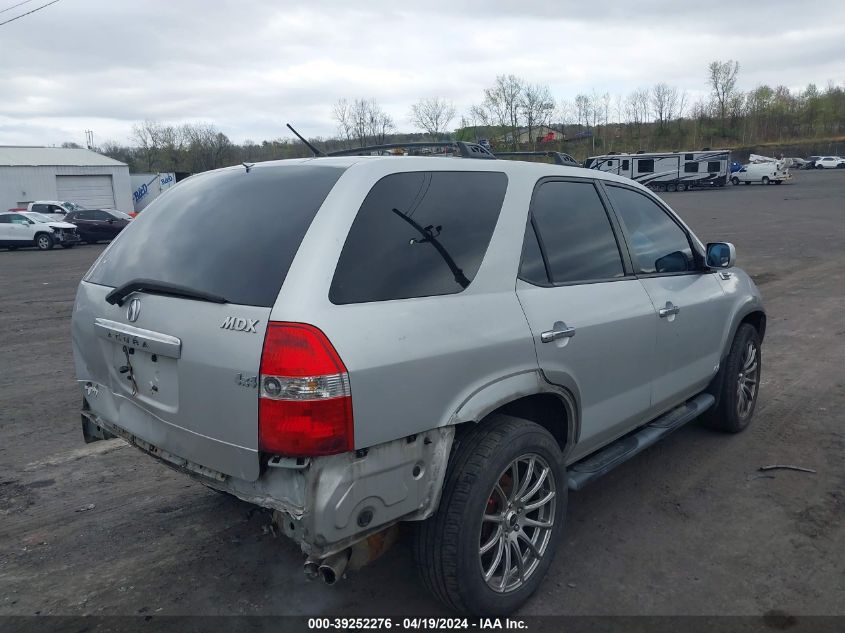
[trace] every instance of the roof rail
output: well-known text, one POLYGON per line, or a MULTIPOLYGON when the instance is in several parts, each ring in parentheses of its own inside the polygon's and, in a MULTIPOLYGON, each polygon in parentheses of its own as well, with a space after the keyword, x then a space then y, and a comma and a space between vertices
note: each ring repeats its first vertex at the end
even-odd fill
POLYGON ((327 156, 349 156, 381 150, 413 148, 440 147, 457 147, 459 153, 461 158, 494 159, 496 158, 494 154, 479 144, 460 141, 446 141, 442 142, 414 142, 382 144, 335 151, 328 153, 327 156))
POLYGON ((552 151, 511 151, 509 152, 495 152, 494 157, 512 157, 517 158, 533 156, 539 156, 550 157, 554 159, 556 165, 575 166, 581 167, 581 164, 577 162, 574 158, 569 155, 562 152, 552 151))

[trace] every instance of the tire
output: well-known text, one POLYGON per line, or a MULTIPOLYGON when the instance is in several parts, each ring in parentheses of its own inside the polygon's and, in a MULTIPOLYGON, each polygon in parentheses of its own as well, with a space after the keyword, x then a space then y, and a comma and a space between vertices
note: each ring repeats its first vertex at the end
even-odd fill
POLYGON ((35 246, 40 250, 50 250, 54 247, 54 243, 53 239, 49 234, 45 233, 38 233, 35 237, 35 246))
POLYGON ((666 185, 666 190, 669 192, 675 192, 677 188, 675 184, 674 183, 670 183, 666 185))
POLYGON ((777 180, 775 181, 774 181, 776 185, 778 185, 782 184, 783 181, 781 180, 777 180))
POLYGON ((733 177, 731 180, 732 185, 737 186, 735 185, 739 185, 740 182, 738 178, 737 177, 733 177))
POLYGON ((657 187, 657 191, 660 192, 664 192, 666 191, 666 187, 663 185, 658 185, 657 187))
POLYGON ((764 185, 768 185, 770 184, 770 180, 767 176, 763 176, 761 182, 764 185))
POLYGON ((687 189, 687 185, 684 183, 679 183, 677 186, 677 191, 680 192, 685 192, 687 189))
POLYGON ((748 181, 744 181, 745 186, 746 185, 748 185, 751 183, 748 181))
POLYGON ((737 330, 728 355, 724 362, 724 374, 718 400, 718 404, 705 413, 702 417, 706 424, 712 428, 731 433, 738 433, 744 430, 751 422, 758 398, 762 364, 759 334, 753 326, 745 323, 737 330), (742 399, 739 393, 743 392, 748 396, 750 390, 750 399, 742 399), (749 378, 750 372, 753 365, 753 378, 749 378))
POLYGON ((61 244, 62 248, 69 249, 73 248, 76 245, 72 243, 68 244, 61 244))
POLYGON ((435 514, 417 526, 414 541, 415 559, 424 584, 435 597, 457 612, 475 615, 494 616, 510 614, 526 601, 540 585, 552 560, 563 528, 567 497, 567 481, 558 444, 548 431, 533 422, 505 415, 496 415, 460 436, 452 450, 439 506, 435 514), (526 511, 520 505, 541 502, 542 506, 526 511), (522 524, 528 521, 548 522, 547 527, 522 524), (517 559, 523 561, 524 578, 518 572, 517 559), (482 554, 482 541, 489 549, 482 554), (484 578, 485 569, 490 575, 489 582, 484 578), (511 498, 516 489, 516 504, 511 498), (520 555, 509 560, 519 549, 520 555))
POLYGON ((819 169, 824 169, 824 166, 820 164, 818 164, 814 166, 816 167, 814 168, 819 169))

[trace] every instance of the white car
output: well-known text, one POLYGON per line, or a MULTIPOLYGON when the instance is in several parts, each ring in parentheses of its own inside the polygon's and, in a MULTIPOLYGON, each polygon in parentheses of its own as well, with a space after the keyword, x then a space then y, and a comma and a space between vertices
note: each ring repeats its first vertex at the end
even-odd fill
POLYGON ((71 248, 80 241, 76 226, 65 222, 57 221, 49 217, 37 213, 27 212, 0 212, 0 245, 13 250, 19 247, 33 246, 41 250, 51 250, 56 243, 65 248, 71 248))
POLYGON ((816 160, 814 168, 819 169, 845 168, 845 158, 834 156, 825 156, 816 160))
POLYGON ((780 184, 784 181, 791 180, 792 176, 782 162, 761 162, 759 163, 750 163, 744 166, 738 171, 733 173, 731 177, 731 181, 733 185, 737 185, 741 182, 747 185, 753 182, 767 185, 771 183, 780 184))
POLYGON ((74 211, 84 210, 82 206, 72 202, 66 201, 41 200, 30 202, 27 206, 27 211, 49 216, 57 220, 63 220, 65 214, 74 211))

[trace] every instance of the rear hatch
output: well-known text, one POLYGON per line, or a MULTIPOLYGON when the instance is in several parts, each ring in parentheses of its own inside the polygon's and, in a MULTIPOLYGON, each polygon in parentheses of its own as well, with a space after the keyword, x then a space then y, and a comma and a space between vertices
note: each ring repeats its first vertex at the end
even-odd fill
POLYGON ((79 287, 73 319, 73 345, 78 379, 83 383, 85 398, 92 412, 162 451, 223 474, 254 481, 259 475, 257 381, 267 321, 293 258, 319 207, 344 170, 340 167, 293 161, 220 170, 192 177, 162 195, 122 232, 92 267, 79 287))

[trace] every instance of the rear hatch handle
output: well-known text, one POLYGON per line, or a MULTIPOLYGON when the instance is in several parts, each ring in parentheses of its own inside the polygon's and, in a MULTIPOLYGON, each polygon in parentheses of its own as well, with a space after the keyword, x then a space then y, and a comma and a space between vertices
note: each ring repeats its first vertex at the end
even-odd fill
POLYGON ((215 303, 228 303, 228 300, 221 296, 166 282, 137 278, 129 281, 109 292, 105 298, 106 302, 112 305, 123 306, 125 298, 134 292, 139 291, 193 299, 215 303))

